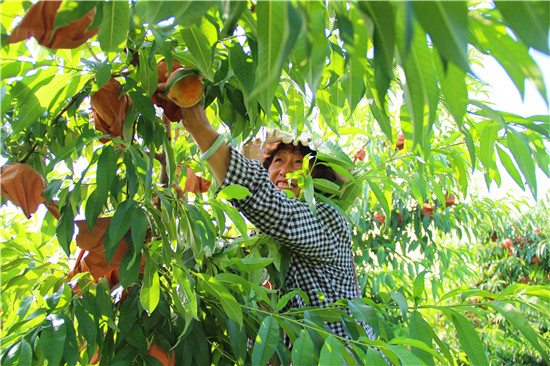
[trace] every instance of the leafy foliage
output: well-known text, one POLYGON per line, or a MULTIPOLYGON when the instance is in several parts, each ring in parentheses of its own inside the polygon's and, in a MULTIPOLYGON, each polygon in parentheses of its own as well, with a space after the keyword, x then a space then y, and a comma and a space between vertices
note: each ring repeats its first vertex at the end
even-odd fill
POLYGON ((176 364, 263 364, 276 358, 283 364, 339 363, 352 357, 362 364, 385 364, 379 351, 393 364, 485 364, 510 358, 505 346, 492 354, 501 337, 531 360, 549 362, 548 324, 538 321, 548 315, 548 231, 547 209, 513 221, 510 207, 471 196, 471 174, 481 170, 488 186, 506 171, 523 189, 526 185, 536 198, 538 168, 549 177, 549 116, 523 117, 496 111, 483 98, 482 86, 469 66, 481 56, 497 58, 522 94, 527 79, 546 97, 547 87, 529 49, 548 53, 549 2, 498 2, 492 8, 460 2, 273 2, 207 1, 62 2, 52 27, 63 27, 95 8, 91 28, 98 27, 98 35, 73 49, 47 49, 34 42, 4 43, 29 6, 29 2, 3 2, 1 23, 2 123, 1 151, 4 161, 30 164, 49 183, 43 195, 58 204, 60 217, 38 210, 32 222, 12 213, 2 215, 2 364, 77 364, 82 363, 123 364, 146 361, 148 345, 155 343, 165 350, 175 350, 176 364), (182 192, 190 170, 209 178, 208 166, 196 159, 198 149, 176 122, 171 123, 151 98, 158 85, 157 63, 165 58, 168 71, 175 61, 202 74, 208 116, 215 127, 229 133, 232 144, 241 147, 264 127, 282 127, 297 135, 306 131, 325 142, 318 155, 350 181, 338 187, 304 177, 304 197, 313 208, 318 199, 336 205, 352 224, 362 299, 339 302, 329 309, 309 307, 281 312, 292 295, 305 296, 298 290, 280 294, 288 265, 288 253, 270 238, 252 233, 245 220, 226 200, 250 194, 231 186, 215 199, 216 182, 204 193, 182 192), (75 252, 75 219, 83 219, 91 230, 99 217, 112 217, 103 239, 105 258, 110 261, 123 238, 128 247, 115 274, 96 280, 87 272, 71 271, 75 252), (113 77, 121 84, 123 97, 131 100, 123 120, 122 135, 112 136, 94 129, 89 99, 113 77), (339 339, 324 329, 326 321, 344 321, 350 340, 339 339), (511 256, 491 239, 495 231, 498 239, 521 237, 511 256), (372 326, 378 339, 372 342, 351 316, 372 326), (479 330, 494 321, 498 328, 494 338, 479 330), (521 272, 537 284, 518 284, 514 277, 521 272), (284 333, 296 345, 292 353, 285 344, 284 333), (542 261, 527 269, 523 267, 536 256, 542 261), (480 252, 493 263, 478 263, 480 252), (534 220, 542 233, 529 231, 534 220), (314 187, 332 195, 328 198, 315 192, 314 187), (395 141, 401 131, 405 139, 397 146, 395 141), (275 289, 262 286, 268 277, 275 289))

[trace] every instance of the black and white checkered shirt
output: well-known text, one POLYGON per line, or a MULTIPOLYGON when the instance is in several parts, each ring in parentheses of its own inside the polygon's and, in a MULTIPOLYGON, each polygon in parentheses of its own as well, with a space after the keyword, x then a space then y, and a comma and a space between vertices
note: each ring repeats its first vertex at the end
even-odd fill
MULTIPOLYGON (((332 207, 324 203, 317 203, 317 218, 311 211, 306 202, 302 202, 295 198, 288 198, 284 192, 279 192, 269 178, 269 172, 257 161, 248 159, 232 148, 231 157, 227 173, 220 189, 233 184, 238 184, 249 189, 252 195, 240 200, 232 200, 231 203, 239 210, 263 233, 267 234, 289 249, 291 254, 290 265, 285 282, 285 289, 289 291, 294 288, 304 291, 309 296, 310 306, 325 307, 339 299, 347 298, 352 299, 359 296, 355 278, 355 271, 350 230, 344 218, 332 207), (323 293, 322 300, 317 293, 323 293)), ((329 323, 328 325, 337 335, 348 338, 341 323, 329 323)), ((302 298, 296 295, 285 308, 306 306, 302 298)), ((370 339, 374 338, 372 328, 365 326, 370 339)))

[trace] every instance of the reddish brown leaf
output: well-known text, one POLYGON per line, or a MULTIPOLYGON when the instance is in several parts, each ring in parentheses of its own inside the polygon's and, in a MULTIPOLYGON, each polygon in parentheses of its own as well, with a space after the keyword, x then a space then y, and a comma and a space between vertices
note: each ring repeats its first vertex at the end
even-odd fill
POLYGON ((402 131, 397 134, 397 138, 396 147, 397 149, 401 150, 404 148, 405 136, 402 131))
POLYGON ((84 43, 90 38, 97 34, 98 28, 86 32, 95 15, 95 7, 82 17, 63 27, 57 29, 52 36, 52 31, 56 15, 62 1, 39 1, 30 6, 21 22, 15 28, 7 39, 7 43, 16 43, 34 37, 38 42, 42 46, 53 49, 59 49, 61 48, 70 49, 78 47, 84 43))
POLYGON ((46 187, 44 180, 40 174, 30 165, 19 163, 8 163, 0 168, 0 185, 1 195, 12 202, 15 205, 21 208, 27 217, 36 212, 39 205, 46 202, 43 192, 46 187))

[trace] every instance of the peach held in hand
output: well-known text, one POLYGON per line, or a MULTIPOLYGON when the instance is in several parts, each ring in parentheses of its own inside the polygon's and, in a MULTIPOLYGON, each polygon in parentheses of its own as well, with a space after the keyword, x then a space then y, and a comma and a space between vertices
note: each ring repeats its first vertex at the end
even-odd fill
POLYGON ((193 106, 199 102, 204 94, 204 90, 200 75, 198 75, 193 71, 180 68, 172 72, 167 82, 167 88, 168 89, 167 97, 174 102, 181 108, 185 108, 193 106))

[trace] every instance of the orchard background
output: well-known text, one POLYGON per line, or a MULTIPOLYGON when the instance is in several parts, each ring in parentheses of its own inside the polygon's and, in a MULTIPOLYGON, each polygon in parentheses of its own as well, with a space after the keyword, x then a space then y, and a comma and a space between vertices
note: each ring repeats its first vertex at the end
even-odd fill
POLYGON ((550 2, 464 2, 366 2, 114 1, 54 2, 15 29, 32 2, 4 1, 1 5, 1 153, 4 164, 2 171, 2 348, 1 365, 103 364, 264 365, 272 358, 285 365, 337 365, 350 358, 341 339, 325 331, 324 321, 343 320, 351 338, 348 343, 360 364, 385 365, 375 346, 395 365, 550 364, 550 308, 549 197, 537 197, 537 170, 550 177, 549 115, 524 117, 495 110, 486 100, 485 86, 470 69, 484 55, 498 60, 523 96, 527 79, 548 103, 548 86, 529 49, 549 54, 550 2), (206 91, 202 100, 211 121, 237 148, 246 144, 264 127, 285 129, 297 135, 306 132, 325 141, 318 154, 349 179, 338 186, 306 176, 302 181, 304 198, 314 210, 316 201, 323 200, 340 208, 352 227, 362 299, 339 302, 329 309, 305 308, 280 312, 290 297, 279 293, 287 266, 287 253, 269 238, 255 231, 226 200, 248 194, 241 187, 230 187, 215 197, 217 185, 180 123, 177 113, 157 87, 177 63, 200 74, 206 91), (478 197, 472 187, 472 176, 482 173, 488 187, 508 175, 535 198, 537 204, 478 197), (345 310, 373 327, 378 340, 370 341, 345 310), (291 350, 284 345, 284 332, 295 345, 291 350), (261 286, 269 276, 275 288, 261 286), (6 201, 9 195, 23 210, 6 201))

